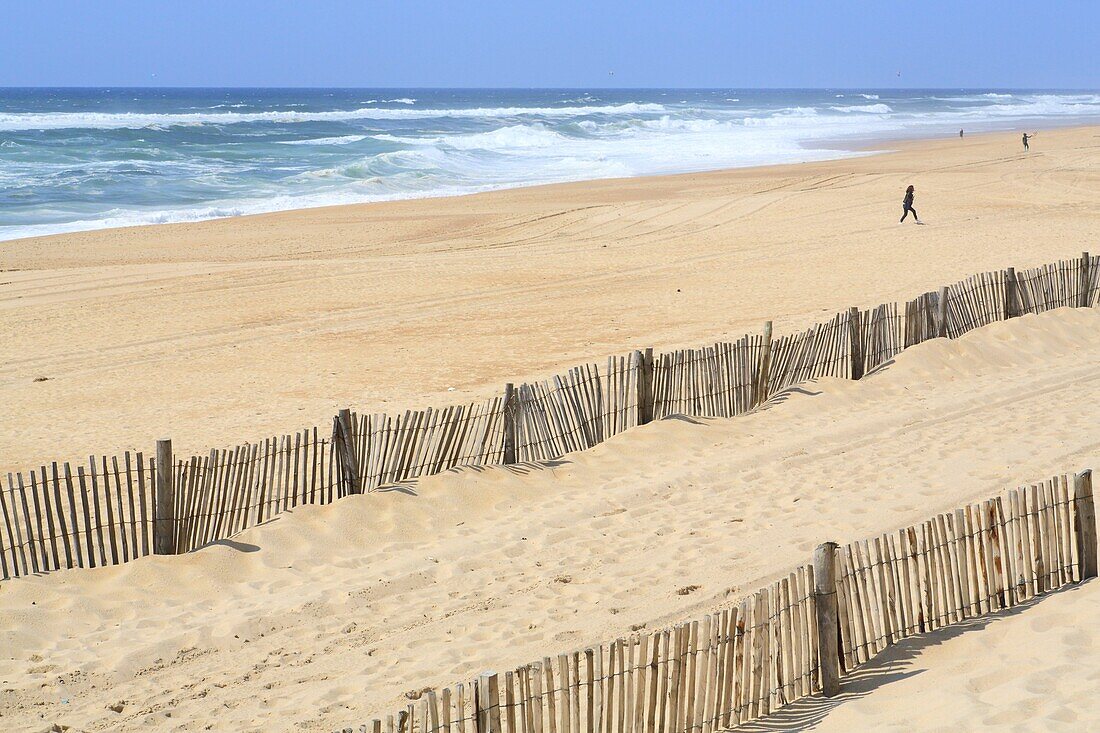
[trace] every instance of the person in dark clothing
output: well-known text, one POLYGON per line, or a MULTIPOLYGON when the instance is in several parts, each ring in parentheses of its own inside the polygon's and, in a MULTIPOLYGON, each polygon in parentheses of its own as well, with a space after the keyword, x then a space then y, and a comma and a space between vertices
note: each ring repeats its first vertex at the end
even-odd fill
POLYGON ((899 221, 899 223, 904 222, 909 213, 912 212, 915 222, 919 224, 921 223, 917 214, 917 210, 913 206, 915 186, 911 185, 907 188, 903 203, 903 215, 899 221))
POLYGON ((1031 136, 1024 132, 1023 137, 1023 147, 1025 151, 1029 151, 1029 140, 1031 136))
POLYGON ((964 133, 963 129, 960 129, 959 133, 959 137, 962 138, 964 137, 964 133))

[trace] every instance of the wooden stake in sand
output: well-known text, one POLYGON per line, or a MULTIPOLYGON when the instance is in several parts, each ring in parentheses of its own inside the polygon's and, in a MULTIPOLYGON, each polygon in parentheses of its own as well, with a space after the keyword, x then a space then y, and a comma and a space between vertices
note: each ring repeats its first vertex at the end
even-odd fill
POLYGON ((643 425, 652 421, 654 410, 654 385, 653 350, 650 346, 643 351, 635 351, 635 362, 637 366, 637 394, 638 424, 643 425))
POLYGON ((940 338, 945 338, 949 335, 947 330, 948 318, 949 288, 945 285, 939 289, 939 298, 937 306, 936 330, 936 336, 940 338))
POLYGON ((504 419, 503 423, 504 431, 503 464, 508 465, 515 464, 517 460, 516 443, 516 423, 518 407, 514 383, 506 383, 505 388, 503 410, 504 419))
POLYGON ((827 542, 818 546, 813 557, 815 592, 816 622, 820 649, 819 657, 821 685, 824 697, 833 697, 839 693, 839 673, 838 634, 836 581, 835 572, 837 543, 827 542))
POLYGON ((1092 471, 1089 469, 1075 475, 1074 490, 1076 535, 1081 580, 1098 576, 1098 565, 1097 530, 1092 485, 1092 471))
POLYGON ((864 359, 860 310, 856 307, 850 307, 849 312, 849 337, 851 368, 851 380, 860 380, 864 373, 864 359))
POLYGON ((1004 289, 1004 319, 1007 320, 1017 315, 1016 305, 1017 301, 1017 280, 1015 271, 1013 267, 1009 267, 1005 272, 1004 289))
POLYGON ((759 406, 766 400, 769 383, 769 376, 771 356, 772 334, 773 326, 772 321, 767 321, 764 326, 763 337, 754 393, 754 406, 759 406))
POLYGON ((1078 307, 1088 307, 1090 304, 1090 295, 1089 288, 1091 279, 1090 266, 1091 259, 1089 252, 1083 251, 1081 257, 1079 269, 1078 302, 1078 307))
POLYGON ((359 474, 356 447, 352 427, 352 420, 350 409, 341 409, 338 414, 337 423, 339 428, 336 432, 336 438, 339 442, 339 447, 343 477, 348 494, 361 494, 362 490, 359 474))
POLYGON ((154 545, 154 554, 163 555, 175 555, 174 486, 172 439, 162 439, 157 441, 156 450, 154 545))

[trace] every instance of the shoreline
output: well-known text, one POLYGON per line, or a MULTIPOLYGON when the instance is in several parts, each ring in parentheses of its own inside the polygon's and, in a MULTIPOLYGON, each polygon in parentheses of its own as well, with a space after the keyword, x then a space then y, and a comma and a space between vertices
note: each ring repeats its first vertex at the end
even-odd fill
MULTIPOLYGON (((910 143, 930 143, 951 139, 952 135, 940 134, 897 136, 890 134, 879 136, 871 135, 821 139, 816 145, 805 147, 806 151, 834 152, 838 154, 815 159, 664 173, 652 173, 623 177, 590 178, 551 182, 504 184, 466 192, 447 194, 426 193, 381 200, 317 205, 205 218, 130 225, 93 227, 4 239, 0 236, 0 250, 14 242, 62 237, 117 230, 132 230, 164 226, 183 226, 215 221, 228 221, 258 217, 354 207, 374 206, 412 201, 431 201, 445 199, 458 199, 502 192, 558 186, 582 185, 600 182, 640 180, 815 164, 890 153, 897 147, 910 143)), ((1100 128, 1100 120, 1088 122, 1074 121, 1062 125, 1052 124, 1055 120, 1043 120, 1043 126, 1026 128, 1030 130, 1049 131, 1100 128)), ((975 139, 1006 134, 1009 129, 983 129, 968 136, 975 139)), ((232 202, 210 201, 200 205, 213 208, 233 206, 232 202)))
POLYGON ((794 332, 853 305, 868 306, 918 294, 982 270, 1031 266, 1080 254, 1100 237, 1093 204, 1100 191, 1100 127, 1049 130, 1025 157, 1008 133, 895 144, 895 151, 823 162, 538 186, 457 197, 332 207, 190 223, 116 229, 16 240, 0 246, 0 307, 9 326, 0 336, 0 400, 11 428, 0 437, 0 469, 14 471, 82 456, 151 450, 156 438, 171 437, 181 456, 326 423, 339 407, 385 413, 478 401, 498 394, 506 381, 534 381, 580 364, 650 346, 665 350, 738 338, 772 319, 777 334, 794 332), (909 182, 917 184, 917 207, 928 226, 898 225, 902 192, 909 182))

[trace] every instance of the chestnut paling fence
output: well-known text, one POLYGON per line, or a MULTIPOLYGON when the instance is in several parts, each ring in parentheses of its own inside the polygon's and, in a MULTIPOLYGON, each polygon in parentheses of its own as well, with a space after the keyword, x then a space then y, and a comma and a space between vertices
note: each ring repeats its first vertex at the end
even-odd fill
POLYGON ((1097 574, 1097 541, 1091 470, 1022 488, 936 516, 917 525, 842 546, 827 542, 818 548, 812 563, 799 567, 732 606, 667 628, 620 638, 598 646, 535 661, 503 673, 490 672, 441 690, 426 689, 396 713, 336 733, 601 733, 711 733, 768 715, 795 701, 817 693, 838 694, 841 676, 903 639, 1013 607, 1097 574))
POLYGON ((507 386, 502 396, 484 402, 386 415, 358 415, 344 409, 329 425, 185 458, 173 456, 170 441, 158 441, 154 455, 92 456, 86 465, 55 462, 34 470, 8 474, 0 495, 0 579, 72 567, 92 567, 125 562, 150 553, 177 554, 223 539, 302 504, 319 504, 460 466, 481 466, 545 460, 590 447, 635 426, 676 413, 704 417, 726 417, 748 412, 791 385, 824 376, 858 379, 908 347, 936 337, 954 338, 989 323, 1060 307, 1093 307, 1100 298, 1100 256, 1083 256, 1018 272, 1011 268, 979 274, 906 302, 845 311, 803 332, 773 337, 769 322, 762 333, 704 347, 654 354, 650 349, 608 359, 605 369, 590 363, 540 382, 507 386))

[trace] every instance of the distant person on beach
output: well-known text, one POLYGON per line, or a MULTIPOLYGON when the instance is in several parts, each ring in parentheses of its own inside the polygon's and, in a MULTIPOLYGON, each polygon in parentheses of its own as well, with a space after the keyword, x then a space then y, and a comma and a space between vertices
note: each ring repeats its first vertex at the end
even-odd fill
POLYGON ((964 137, 964 133, 963 129, 960 129, 959 133, 959 137, 962 138, 964 137))
POLYGON ((903 215, 899 221, 899 223, 903 222, 911 211, 917 224, 921 223, 916 210, 913 205, 915 187, 911 185, 906 189, 906 193, 903 202, 903 215))
POLYGON ((1022 138, 1024 151, 1029 151, 1029 139, 1035 135, 1030 135, 1030 136, 1026 133, 1024 133, 1022 138))

